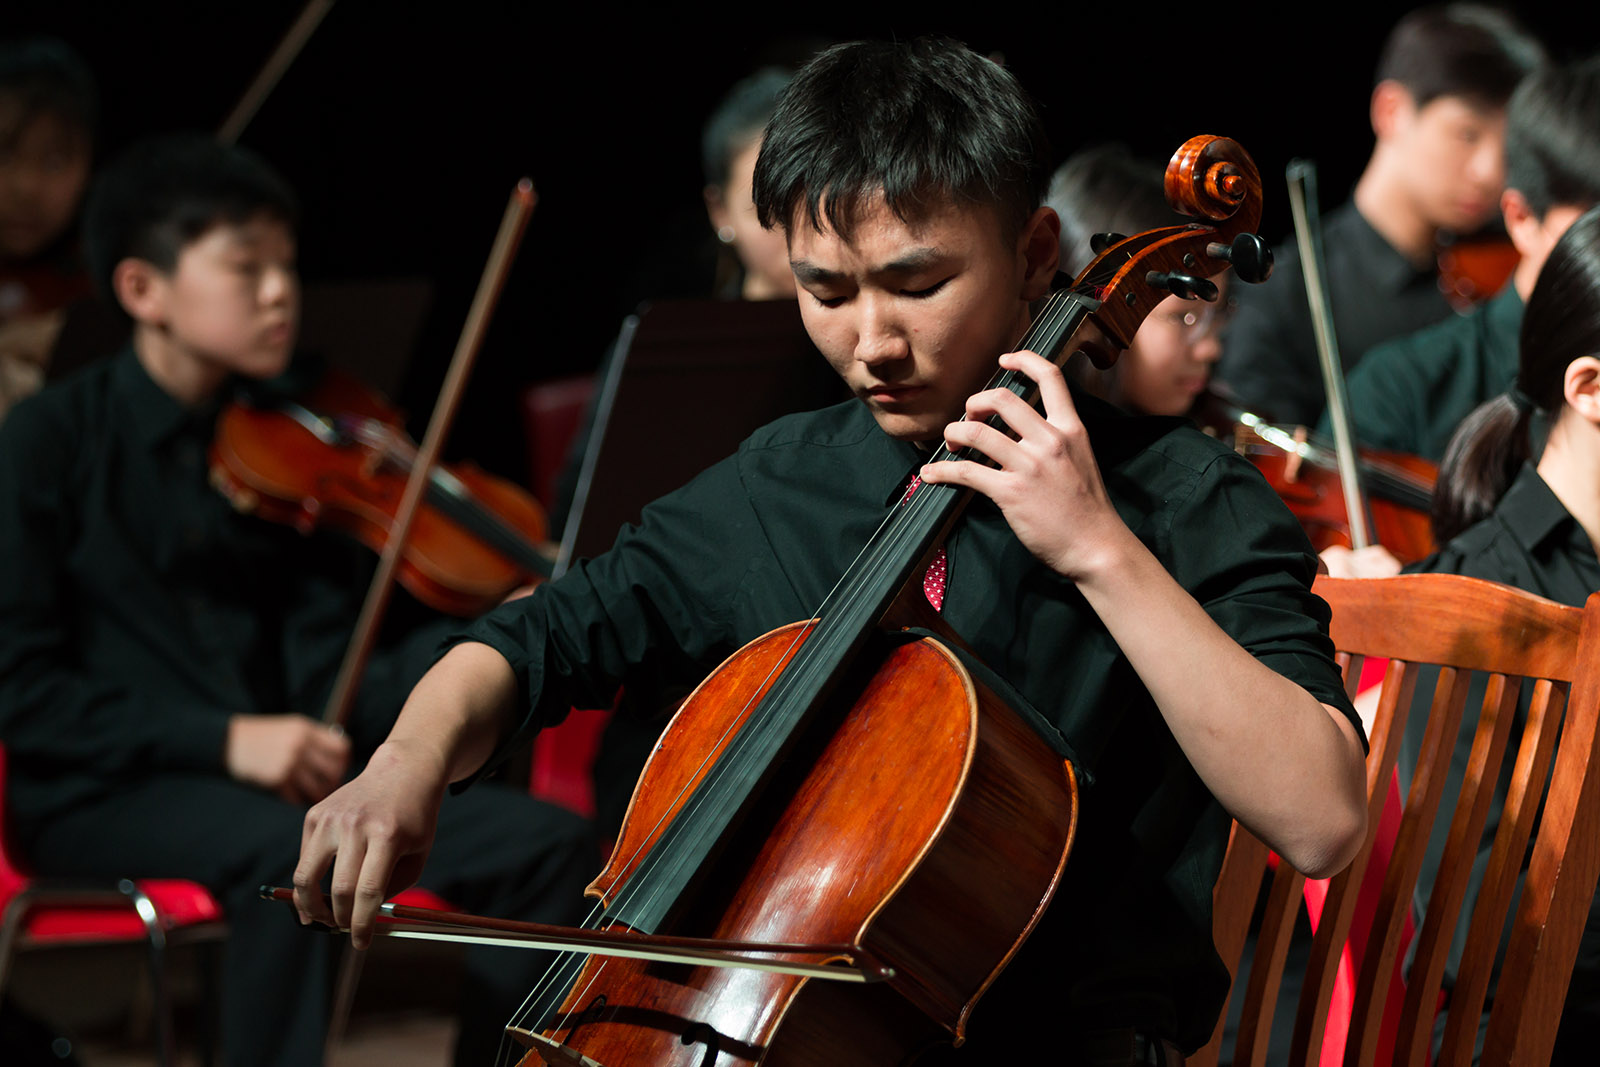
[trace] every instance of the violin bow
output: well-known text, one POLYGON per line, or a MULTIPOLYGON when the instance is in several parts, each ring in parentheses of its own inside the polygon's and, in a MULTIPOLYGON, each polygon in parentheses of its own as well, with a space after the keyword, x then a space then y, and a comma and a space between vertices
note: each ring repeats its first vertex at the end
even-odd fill
POLYGON ((325 724, 342 726, 348 717, 360 678, 375 642, 377 629, 387 607, 401 555, 442 446, 452 424, 484 334, 537 199, 531 181, 524 177, 514 187, 422 442, 408 476, 399 507, 323 715, 325 724))
POLYGON ((284 37, 218 130, 217 139, 225 144, 234 144, 317 28, 333 4, 334 0, 309 0, 284 37))
POLYGON ((1373 541, 1372 525, 1356 457, 1333 319, 1331 313, 1325 279, 1321 227, 1317 208, 1315 163, 1297 158, 1289 163, 1286 172, 1289 198, 1320 364, 1335 441, 1335 452, 1346 506, 1352 549, 1364 549, 1373 541))

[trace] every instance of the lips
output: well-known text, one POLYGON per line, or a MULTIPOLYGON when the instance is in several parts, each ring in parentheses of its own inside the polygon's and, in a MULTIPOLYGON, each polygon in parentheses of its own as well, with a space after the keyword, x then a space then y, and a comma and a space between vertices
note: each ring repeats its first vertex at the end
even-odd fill
POLYGON ((902 404, 926 392, 926 387, 919 385, 888 385, 868 385, 863 393, 869 400, 881 404, 902 404))

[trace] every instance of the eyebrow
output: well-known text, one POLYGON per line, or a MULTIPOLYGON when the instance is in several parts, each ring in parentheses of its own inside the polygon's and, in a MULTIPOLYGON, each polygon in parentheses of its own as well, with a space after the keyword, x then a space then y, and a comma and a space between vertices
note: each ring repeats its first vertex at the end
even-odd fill
MULTIPOLYGON (((885 264, 871 268, 866 272, 870 276, 896 276, 914 273, 942 262, 948 258, 948 253, 933 247, 922 247, 910 250, 885 264)), ((791 269, 802 283, 824 284, 844 279, 844 273, 826 269, 807 260, 791 260, 791 269)))

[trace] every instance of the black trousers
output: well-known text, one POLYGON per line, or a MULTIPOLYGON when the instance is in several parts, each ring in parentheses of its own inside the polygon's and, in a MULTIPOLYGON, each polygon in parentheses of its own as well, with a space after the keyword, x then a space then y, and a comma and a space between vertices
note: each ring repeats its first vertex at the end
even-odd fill
MULTIPOLYGON (((304 809, 221 777, 171 776, 133 786, 102 802, 18 830, 39 875, 184 878, 204 884, 218 896, 230 926, 223 962, 222 1035, 224 1062, 231 1067, 306 1066, 322 1062, 337 937, 300 927, 291 907, 258 899, 261 884, 288 885, 299 854, 304 809)), ((574 924, 587 908, 581 890, 599 869, 598 851, 585 819, 491 781, 446 799, 421 883, 460 910, 529 921, 574 924)), ((468 950, 462 994, 463 1016, 457 1063, 492 1064, 504 1024, 549 964, 547 953, 484 947, 468 950)))

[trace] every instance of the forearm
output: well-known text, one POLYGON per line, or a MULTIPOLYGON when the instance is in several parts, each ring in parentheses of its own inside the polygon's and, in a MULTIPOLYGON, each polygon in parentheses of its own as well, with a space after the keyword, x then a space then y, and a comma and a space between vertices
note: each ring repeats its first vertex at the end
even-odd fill
POLYGON ((1077 579, 1079 588, 1138 673, 1195 770, 1226 809, 1300 870, 1317 876, 1340 869, 1358 849, 1365 830, 1365 780, 1362 747, 1351 723, 1298 685, 1264 665, 1230 637, 1131 534, 1114 540, 1095 567, 1077 579))
POLYGON ((481 768, 510 729, 518 684, 508 662, 488 645, 468 642, 454 646, 423 676, 406 701, 384 746, 404 751, 433 765, 446 783, 469 777, 481 768))

